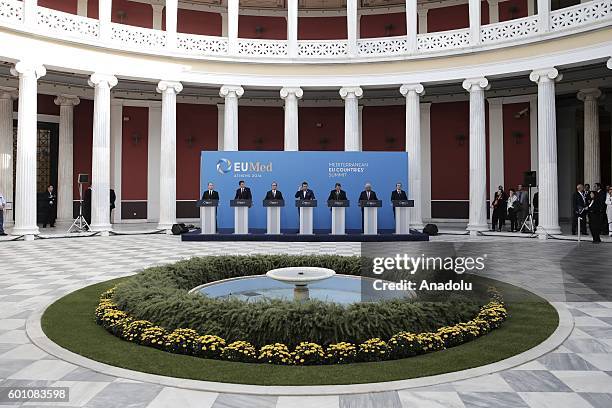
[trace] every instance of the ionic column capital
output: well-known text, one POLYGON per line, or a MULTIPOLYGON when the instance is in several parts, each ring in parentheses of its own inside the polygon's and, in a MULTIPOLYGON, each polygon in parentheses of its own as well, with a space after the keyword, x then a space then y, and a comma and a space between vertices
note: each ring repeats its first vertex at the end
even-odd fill
POLYGON ((339 91, 340 96, 344 99, 351 98, 361 98, 363 95, 363 91, 361 87, 356 86, 352 87, 342 87, 339 91))
POLYGON ((80 98, 74 95, 61 94, 63 95, 58 95, 54 100, 54 104, 61 106, 75 106, 79 104, 80 102, 80 98))
POLYGON ((90 76, 88 82, 89 86, 94 87, 107 85, 110 89, 111 88, 117 85, 118 81, 114 75, 102 73, 95 73, 90 76))
POLYGON ((593 100, 597 99, 602 96, 602 92, 597 88, 586 88, 588 89, 583 89, 578 92, 577 94, 577 98, 582 101, 589 100, 593 100))
POLYGON ((241 86, 237 85, 223 85, 220 89, 219 95, 222 97, 234 97, 239 98, 244 95, 244 90, 241 86))
POLYGON ((414 83, 416 84, 403 84, 400 88, 400 92, 403 96, 407 97, 408 96, 410 92, 414 92, 419 95, 425 94, 424 93, 424 89, 423 85, 419 83, 414 83))
POLYGON ((535 70, 531 72, 529 77, 531 81, 538 83, 548 81, 554 81, 559 82, 562 78, 562 76, 557 69, 553 67, 554 68, 548 68, 535 70))
POLYGON ((293 95, 300 100, 303 96, 303 90, 299 87, 282 87, 280 91, 280 97, 285 100, 288 96, 293 95))
POLYGON ((11 100, 16 99, 18 95, 18 91, 17 88, 0 86, 0 100, 5 99, 7 99, 11 100))
POLYGON ((180 93, 183 89, 183 85, 179 82, 173 81, 167 81, 163 80, 158 83, 157 88, 157 92, 160 93, 169 92, 173 92, 176 94, 180 93))
POLYGON ((480 90, 489 90, 490 86, 487 78, 483 77, 479 77, 477 78, 468 78, 463 81, 462 86, 466 91, 470 92, 480 90))
POLYGON ((43 65, 36 62, 30 61, 18 61, 15 65, 10 71, 12 75, 16 76, 25 75, 33 75, 38 79, 46 74, 46 69, 43 65))
POLYGON ((417 9, 417 13, 419 17, 424 18, 422 17, 427 17, 429 9, 429 8, 426 7, 424 7, 426 6, 420 7, 417 9))

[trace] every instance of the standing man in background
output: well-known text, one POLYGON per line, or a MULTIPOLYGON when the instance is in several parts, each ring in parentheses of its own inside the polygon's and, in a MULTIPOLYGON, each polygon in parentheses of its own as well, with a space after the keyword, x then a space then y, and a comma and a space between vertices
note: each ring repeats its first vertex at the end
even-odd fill
POLYGON ((49 185, 44 195, 44 204, 43 202, 44 215, 43 228, 46 228, 47 223, 51 228, 55 227, 57 197, 54 191, 53 185, 49 185))
POLYGON ((4 197, 0 191, 0 236, 5 236, 6 234, 3 227, 4 219, 4 210, 6 206, 6 201, 4 197))
POLYGON ((529 213, 530 208, 529 207, 529 193, 523 190, 522 184, 519 184, 517 188, 516 194, 519 205, 517 216, 517 221, 519 232, 523 232, 522 229, 523 224, 529 213))

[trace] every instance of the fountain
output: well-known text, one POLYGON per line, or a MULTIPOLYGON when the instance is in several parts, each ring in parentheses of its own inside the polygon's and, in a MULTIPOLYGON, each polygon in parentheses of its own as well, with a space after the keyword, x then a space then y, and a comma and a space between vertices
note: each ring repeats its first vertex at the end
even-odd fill
POLYGON ((290 300, 305 301, 310 299, 347 305, 363 302, 373 302, 388 299, 398 299, 415 296, 411 291, 371 291, 374 278, 351 275, 336 274, 332 269, 314 267, 289 267, 270 270, 264 275, 256 275, 236 277, 207 283, 194 288, 190 291, 214 298, 236 299, 248 302, 253 302, 269 300, 290 300))
POLYGON ((314 267, 285 267, 271 270, 266 273, 266 276, 274 280, 294 285, 294 300, 307 300, 310 298, 308 284, 311 283, 328 279, 336 275, 335 271, 326 268, 314 267))

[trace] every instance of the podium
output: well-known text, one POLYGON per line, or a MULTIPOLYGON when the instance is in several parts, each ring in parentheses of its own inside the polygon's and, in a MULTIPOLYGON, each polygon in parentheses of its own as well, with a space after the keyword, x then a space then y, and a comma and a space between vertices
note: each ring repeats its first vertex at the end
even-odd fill
POLYGON ((263 206, 266 207, 267 215, 267 234, 280 234, 280 215, 281 209, 285 204, 284 200, 278 199, 272 199, 268 200, 263 200, 263 206))
POLYGON ((234 234, 248 234, 248 211, 252 204, 252 200, 239 199, 230 200, 230 207, 234 207, 234 234))
POLYGON ((217 230, 217 225, 216 212, 218 204, 218 200, 204 199, 206 200, 200 200, 196 202, 196 206, 200 207, 201 234, 216 234, 217 230))
POLYGON ((409 208, 414 207, 414 200, 392 200, 392 204, 395 212, 395 234, 410 234, 409 227, 410 229, 409 220, 409 208))
POLYGON ((313 235, 313 208, 317 207, 317 200, 296 199, 295 205, 299 208, 300 218, 300 226, 299 233, 302 235, 313 235))
POLYGON ((350 206, 350 200, 328 200, 327 203, 328 207, 330 207, 332 212, 332 218, 331 235, 345 235, 345 208, 350 206))
POLYGON ((359 200, 359 206, 362 207, 363 213, 363 235, 377 235, 377 209, 383 205, 381 200, 359 200))

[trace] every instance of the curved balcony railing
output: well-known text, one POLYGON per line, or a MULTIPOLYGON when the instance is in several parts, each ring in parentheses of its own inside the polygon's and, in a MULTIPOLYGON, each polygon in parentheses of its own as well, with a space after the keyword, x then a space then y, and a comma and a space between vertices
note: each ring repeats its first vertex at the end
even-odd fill
POLYGON ((120 49, 128 49, 145 53, 161 54, 165 53, 180 54, 193 58, 217 58, 282 62, 328 61, 341 62, 364 60, 409 59, 424 55, 440 55, 509 46, 514 44, 547 39, 609 26, 612 22, 612 0, 595 0, 551 12, 549 21, 544 24, 537 15, 481 26, 479 38, 472 38, 469 28, 421 34, 417 35, 416 51, 410 50, 407 36, 359 39, 353 48, 348 40, 299 40, 295 50, 291 50, 287 40, 238 39, 233 47, 227 37, 208 36, 180 33, 176 34, 176 41, 169 42, 165 31, 111 23, 104 29, 98 20, 41 7, 36 8, 35 22, 24 21, 24 2, 16 0, 0 0, 0 25, 10 29, 34 33, 38 35, 120 49))

